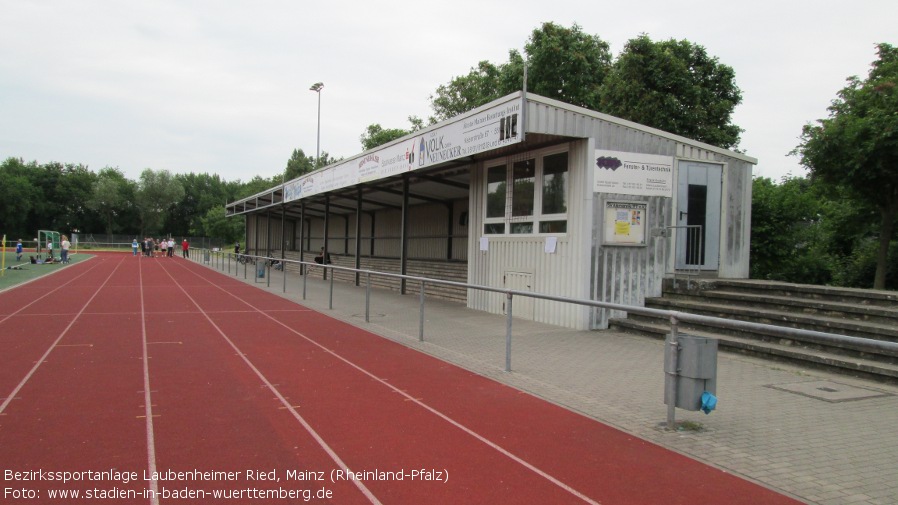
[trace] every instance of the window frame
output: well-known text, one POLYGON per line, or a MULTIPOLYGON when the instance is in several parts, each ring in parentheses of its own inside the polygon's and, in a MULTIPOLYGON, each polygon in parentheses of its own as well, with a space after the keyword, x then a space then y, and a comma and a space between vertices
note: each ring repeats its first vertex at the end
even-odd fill
POLYGON ((570 150, 568 146, 557 146, 497 159, 484 164, 483 177, 483 200, 482 209, 483 221, 480 232, 484 236, 501 237, 563 236, 567 234, 567 224, 570 219, 571 190, 570 185, 571 168, 570 159, 570 150), (544 164, 545 158, 564 153, 567 157, 567 163, 564 200, 566 211, 562 213, 543 214, 543 196, 545 185, 545 177, 544 164), (514 163, 533 159, 535 165, 533 206, 530 216, 514 216, 513 198, 514 192, 514 163), (497 167, 505 167, 505 211, 503 217, 487 217, 490 189, 489 173, 497 167), (556 222, 565 221, 565 232, 540 232, 541 224, 545 222, 556 222), (527 233, 512 233, 513 225, 521 223, 532 223, 532 231, 527 233), (499 233, 487 233, 486 228, 491 225, 495 226, 501 224, 503 232, 499 233))

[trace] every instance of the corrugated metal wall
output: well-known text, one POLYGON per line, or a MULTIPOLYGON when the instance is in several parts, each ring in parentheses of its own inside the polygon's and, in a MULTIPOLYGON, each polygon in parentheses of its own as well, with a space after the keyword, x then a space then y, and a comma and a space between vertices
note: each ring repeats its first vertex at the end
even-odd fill
MULTIPOLYGON (((595 193, 595 228, 594 237, 596 254, 593 259, 596 278, 592 299, 617 304, 644 306, 645 297, 660 296, 663 277, 667 269, 666 265, 670 254, 670 241, 662 237, 652 236, 651 229, 656 228, 663 228, 670 220, 672 206, 670 198, 654 197, 648 199, 646 237, 646 246, 604 246, 602 243, 605 232, 603 210, 606 201, 647 201, 628 195, 619 195, 595 193)), ((609 317, 624 317, 622 312, 599 309, 595 311, 594 328, 607 328, 609 317)))
MULTIPOLYGON (((249 253, 256 254, 256 239, 258 235, 258 252, 264 254, 270 253, 272 256, 279 257, 281 249, 282 228, 281 217, 278 215, 272 214, 269 222, 268 214, 263 212, 257 215, 247 215, 246 227, 248 240, 246 244, 241 244, 241 249, 249 253)), ((288 231, 287 242, 290 242, 289 234, 292 224, 288 219, 286 226, 288 231)))
MULTIPOLYGON (((546 236, 489 236, 488 251, 480 251, 479 238, 482 234, 484 215, 485 180, 483 164, 478 164, 471 177, 471 202, 470 209, 472 237, 469 243, 469 283, 511 289, 507 282, 507 275, 531 274, 532 278, 531 290, 539 293, 576 298, 588 298, 590 264, 588 260, 589 235, 575 230, 588 230, 591 217, 583 211, 591 209, 591 205, 584 205, 587 195, 591 195, 590 170, 585 169, 592 158, 587 154, 589 142, 584 140, 569 144, 569 182, 568 233, 557 235, 557 248, 554 254, 545 253, 546 236)), ((541 300, 534 300, 532 320, 556 325, 584 329, 589 327, 589 310, 579 306, 541 300)), ((468 290, 468 307, 493 313, 504 313, 505 295, 500 293, 489 293, 477 290, 468 290)), ((530 304, 521 299, 520 305, 530 304)), ((516 154, 515 159, 523 157, 516 154)))
MULTIPOLYGON (((596 300, 642 306, 646 297, 661 296, 661 280, 672 267, 674 245, 672 239, 651 236, 651 230, 663 228, 675 224, 672 210, 675 198, 646 198, 627 195, 596 194, 594 198, 592 241, 593 288, 591 295, 596 300), (603 246, 604 200, 633 200, 649 202, 649 219, 646 224, 646 247, 603 246)), ((683 143, 626 125, 604 120, 598 117, 531 100, 527 102, 527 132, 592 138, 594 143, 590 148, 663 155, 671 157, 724 164, 724 175, 719 276, 724 277, 744 278, 748 276, 748 249, 750 230, 751 181, 752 164, 710 150, 683 143)), ((606 328, 608 317, 617 317, 623 314, 611 314, 604 310, 597 310, 593 322, 593 328, 606 328)), ((673 184, 676 188, 677 173, 675 168, 673 184)), ((593 171, 590 162, 587 170, 593 171)), ((592 157, 591 151, 585 154, 592 157)))
MULTIPOLYGON (((409 226, 408 258, 447 260, 449 245, 448 235, 448 205, 437 204, 411 206, 409 226)), ((374 245, 373 256, 391 258, 400 257, 401 211, 396 209, 385 209, 374 213, 374 245)), ((332 214, 328 220, 328 251, 332 253, 355 255, 356 215, 352 214, 332 214)), ((467 200, 449 202, 453 207, 453 217, 452 260, 467 260, 467 226, 461 221, 462 213, 467 211, 468 205, 467 200)), ((306 251, 318 251, 324 244, 324 219, 320 217, 307 219, 303 247, 306 251)), ((361 253, 362 257, 372 255, 370 238, 372 217, 368 212, 361 215, 361 253)), ((299 244, 299 228, 297 224, 293 243, 299 244)), ((271 228, 280 230, 279 223, 271 228)))

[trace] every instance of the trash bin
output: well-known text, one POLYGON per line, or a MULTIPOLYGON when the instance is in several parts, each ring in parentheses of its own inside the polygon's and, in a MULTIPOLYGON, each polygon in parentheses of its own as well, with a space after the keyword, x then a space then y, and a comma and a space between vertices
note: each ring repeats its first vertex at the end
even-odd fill
MULTIPOLYGON (((718 344, 717 339, 703 337, 685 334, 678 334, 678 341, 677 372, 675 376, 667 376, 677 381, 676 394, 676 407, 692 411, 702 410, 702 395, 706 392, 716 395, 717 360, 718 344)), ((665 394, 665 403, 669 404, 669 398, 665 394)))
POLYGON ((209 263, 210 261, 210 250, 206 249, 205 248, 203 257, 205 263, 209 263))
POLYGON ((257 278, 261 279, 265 278, 265 272, 266 266, 264 261, 258 261, 256 265, 257 273, 257 278))

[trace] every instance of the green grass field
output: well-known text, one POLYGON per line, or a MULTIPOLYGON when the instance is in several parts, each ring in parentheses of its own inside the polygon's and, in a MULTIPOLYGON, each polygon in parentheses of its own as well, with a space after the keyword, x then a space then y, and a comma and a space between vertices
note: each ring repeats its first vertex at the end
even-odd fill
MULTIPOLYGON (((30 263, 29 256, 35 254, 26 251, 23 255, 22 261, 16 263, 15 252, 7 250, 5 260, 5 268, 0 276, 0 291, 10 288, 17 285, 70 266, 56 263, 44 265, 45 264, 35 265, 30 263)), ((91 255, 82 253, 70 255, 71 264, 88 259, 91 255)))

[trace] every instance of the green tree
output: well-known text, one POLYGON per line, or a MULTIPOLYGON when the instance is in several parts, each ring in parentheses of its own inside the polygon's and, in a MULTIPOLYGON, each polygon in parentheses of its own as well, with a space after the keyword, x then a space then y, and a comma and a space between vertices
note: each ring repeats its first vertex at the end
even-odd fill
POLYGON ((161 226, 166 214, 174 204, 184 197, 184 188, 180 181, 167 170, 155 171, 147 167, 141 174, 135 194, 135 200, 141 220, 141 234, 156 234, 162 231, 161 226))
POLYGON ((34 202, 39 199, 39 193, 33 185, 27 174, 29 170, 34 170, 36 164, 26 165, 23 160, 14 158, 7 158, 0 166, 0 219, 1 224, 0 235, 6 234, 9 239, 18 238, 29 240, 37 230, 27 227, 28 217, 32 210, 34 202))
POLYGON ((66 164, 62 170, 61 176, 54 190, 54 196, 58 209, 57 229, 67 233, 76 230, 87 230, 96 228, 102 225, 102 220, 100 215, 86 204, 93 196, 93 186, 97 179, 97 174, 89 170, 87 166, 82 165, 66 164))
POLYGON ((827 200, 813 186, 810 180, 802 177, 784 178, 779 185, 768 178, 757 178, 753 179, 750 260, 751 278, 813 284, 828 284, 832 279, 833 258, 826 249, 826 230, 823 223, 827 200))
MULTIPOLYGON (((596 109, 599 104, 601 87, 610 66, 611 56, 608 44, 595 35, 585 34, 577 24, 569 28, 548 22, 534 29, 524 47, 528 62, 528 90, 545 96, 588 108, 596 109)), ((483 60, 466 75, 453 78, 449 83, 439 86, 430 99, 435 121, 448 119, 508 94, 523 88, 524 57, 516 50, 512 49, 507 62, 498 65, 483 60)))
POLYGON ((231 198, 229 185, 216 174, 200 173, 176 174, 176 178, 184 188, 184 196, 166 213, 163 226, 164 232, 179 236, 190 235, 203 235, 196 230, 202 230, 201 219, 210 208, 223 205, 231 198))
MULTIPOLYGON (((314 156, 306 155, 302 149, 295 149, 287 163, 283 178, 276 176, 272 179, 272 185, 276 185, 282 182, 292 180, 305 174, 326 166, 335 163, 339 160, 330 156, 328 152, 322 150, 317 161, 314 156)), ((259 190, 261 191, 268 188, 264 188, 259 190)))
MULTIPOLYGON (((86 202, 87 206, 99 214, 104 220, 106 234, 112 234, 127 228, 127 224, 120 219, 133 205, 134 183, 126 178, 122 172, 117 168, 106 167, 99 172, 92 188, 92 195, 86 202)), ((91 228, 84 227, 84 231, 92 231, 91 228)), ((133 226, 129 231, 134 231, 133 226)))
POLYGON ((228 218, 226 215, 226 208, 223 206, 218 206, 208 210, 201 219, 202 228, 205 236, 213 237, 223 239, 225 243, 231 243, 242 239, 244 235, 245 223, 245 218, 238 216, 228 218))
POLYGON ((414 116, 409 116, 408 119, 412 127, 408 130, 396 128, 392 129, 385 129, 379 124, 372 124, 367 127, 365 132, 360 136, 360 140, 363 151, 366 151, 388 143, 421 129, 423 126, 423 120, 414 116))
POLYGON ((735 82, 735 73, 732 68, 719 62, 716 57, 710 57, 702 46, 683 40, 652 41, 646 34, 629 41, 615 62, 602 87, 600 110, 606 113, 723 148, 737 147, 742 129, 731 122, 731 115, 742 99, 741 92, 735 82))
POLYGON ((434 111, 433 122, 445 120, 463 113, 489 102, 520 88, 520 86, 510 90, 500 87, 501 74, 507 68, 504 64, 498 66, 486 61, 480 61, 476 67, 472 67, 467 75, 454 77, 449 83, 439 86, 431 98, 431 107, 434 111))
POLYGON ((898 82, 898 49, 888 44, 877 44, 878 59, 873 63, 867 79, 862 80, 855 76, 849 78, 847 86, 841 90, 829 108, 829 117, 804 126, 800 144, 794 152, 800 155, 802 164, 809 169, 811 177, 832 186, 843 186, 855 200, 870 203, 879 211, 879 241, 873 285, 874 289, 883 289, 886 282, 889 246, 893 236, 896 217, 898 217, 898 111, 898 92, 895 87, 898 82))
POLYGON ((302 149, 295 149, 287 163, 284 176, 285 180, 289 181, 314 170, 315 168, 315 157, 306 155, 302 149))
MULTIPOLYGON (((609 45, 598 36, 584 33, 581 27, 575 24, 569 29, 553 23, 544 23, 540 28, 534 30, 525 46, 525 52, 528 58, 528 90, 541 95, 568 103, 592 109, 598 110, 602 85, 611 66, 611 56, 609 45)), ((512 51, 507 69, 508 73, 518 78, 512 80, 511 84, 522 82, 522 59, 512 51)))

